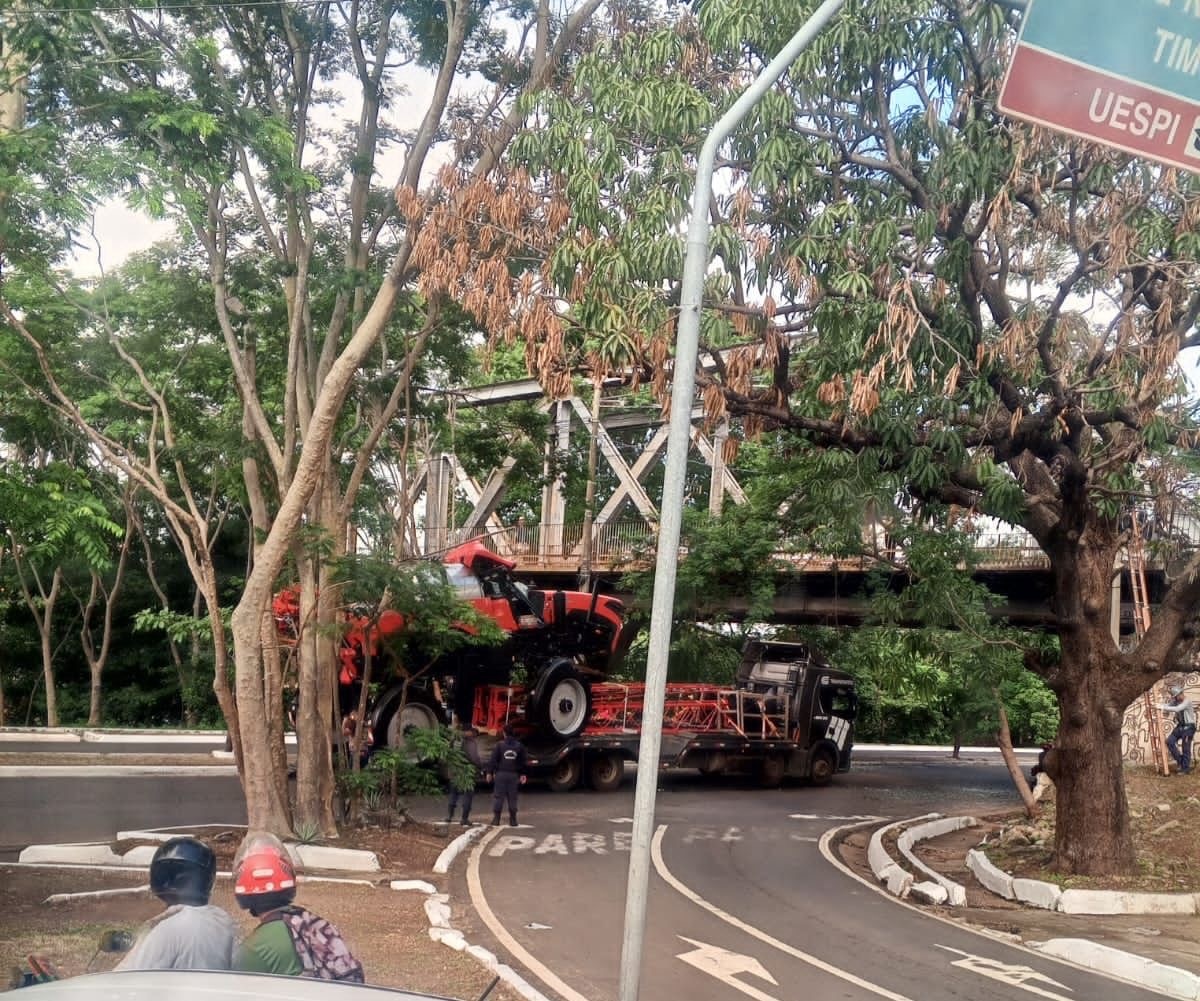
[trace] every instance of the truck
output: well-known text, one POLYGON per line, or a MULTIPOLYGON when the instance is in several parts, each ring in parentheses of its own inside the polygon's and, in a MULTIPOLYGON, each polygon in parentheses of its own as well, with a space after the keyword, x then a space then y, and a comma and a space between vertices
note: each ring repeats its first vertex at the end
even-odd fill
MULTIPOLYGON (((667 684, 659 771, 694 769, 707 776, 747 774, 766 787, 778 786, 788 777, 822 786, 850 768, 857 703, 853 676, 832 667, 819 652, 804 643, 752 640, 746 645, 732 686, 685 683, 667 684)), ((554 739, 528 720, 528 691, 520 686, 484 686, 477 690, 472 723, 485 734, 494 734, 510 724, 526 745, 529 774, 557 791, 570 791, 584 782, 599 791, 615 790, 623 780, 626 762, 637 762, 645 685, 608 682, 591 686, 592 718, 579 733, 567 739, 554 739)))
MULTIPOLYGON (((428 728, 447 722, 451 713, 457 720, 470 719, 479 687, 508 684, 518 669, 525 675, 523 725, 550 739, 568 740, 582 733, 592 718, 592 684, 609 676, 620 664, 636 632, 619 598, 593 591, 541 590, 516 580, 513 562, 488 549, 483 539, 474 539, 450 549, 441 560, 444 575, 461 599, 495 622, 505 636, 499 645, 465 645, 408 678, 393 659, 393 640, 403 635, 406 624, 402 612, 389 609, 374 617, 349 610, 344 614, 338 656, 339 704, 344 717, 358 705, 367 658, 371 657, 373 682, 380 682, 367 708, 377 746, 399 746, 410 727, 428 728)), ((282 645, 295 645, 300 631, 298 590, 288 587, 274 597, 273 613, 282 645)))

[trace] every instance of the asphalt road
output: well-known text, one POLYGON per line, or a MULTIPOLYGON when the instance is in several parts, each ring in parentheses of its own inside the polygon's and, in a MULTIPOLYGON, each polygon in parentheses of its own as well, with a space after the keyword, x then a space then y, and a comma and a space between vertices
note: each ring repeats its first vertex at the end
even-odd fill
POLYGON ((159 738, 151 734, 104 734, 101 739, 88 739, 24 740, 21 733, 6 733, 0 741, 0 753, 23 754, 83 753, 92 754, 130 753, 163 755, 204 753, 225 748, 225 736, 223 732, 210 735, 193 735, 159 738))
POLYGON ((0 861, 15 848, 34 843, 63 843, 110 839, 120 830, 209 823, 245 823, 245 808, 240 785, 235 775, 212 776, 159 774, 149 775, 88 776, 25 776, 0 779, 0 861))
MULTIPOLYGON (((1159 996, 1073 968, 904 908, 832 866, 820 853, 818 839, 828 830, 866 816, 900 819, 933 810, 992 809, 1016 800, 1002 765, 927 760, 896 763, 866 762, 825 789, 798 787, 771 792, 730 785, 715 789, 690 782, 669 783, 658 798, 659 848, 649 904, 642 997, 716 1001, 746 995, 759 1001, 840 998, 856 1001, 1014 1001, 1031 998, 1137 1001, 1159 996)), ((617 997, 632 789, 610 796, 528 796, 522 810, 530 829, 497 829, 474 853, 455 895, 474 890, 475 906, 485 917, 493 943, 537 974, 549 970, 549 989, 568 1001, 604 1001, 617 997)))

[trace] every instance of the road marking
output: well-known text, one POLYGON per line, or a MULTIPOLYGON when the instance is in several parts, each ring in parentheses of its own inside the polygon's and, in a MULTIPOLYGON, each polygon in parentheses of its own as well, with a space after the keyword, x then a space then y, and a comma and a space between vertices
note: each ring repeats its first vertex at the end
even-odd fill
POLYGON ((729 924, 789 955, 830 975, 891 1001, 912 1001, 907 997, 865 980, 775 938, 707 901, 675 877, 666 866, 662 852, 662 842, 667 826, 660 824, 654 835, 651 848, 653 864, 660 877, 673 888, 697 905, 729 924))
POLYGON ((488 854, 492 857, 501 857, 507 854, 531 851, 535 855, 541 856, 596 855, 605 856, 611 853, 630 852, 632 837, 632 831, 612 831, 607 833, 573 832, 569 834, 551 833, 544 836, 539 842, 536 837, 524 835, 506 834, 498 839, 490 848, 488 854))
POLYGON ((536 922, 529 922, 524 927, 530 930, 551 930, 552 926, 547 925, 536 922))
POLYGON ((468 862, 467 877, 469 893, 477 913, 492 933, 511 955, 565 1001, 590 1001, 586 997, 569 986, 522 946, 499 920, 491 909, 483 892, 480 876, 480 861, 486 846, 501 830, 497 827, 484 835, 473 850, 468 862))
POLYGON ((810 821, 881 821, 889 818, 879 816, 869 815, 849 815, 845 816, 831 815, 801 814, 789 814, 790 819, 810 821))
POLYGON ((680 939, 696 947, 693 951, 679 954, 677 958, 733 988, 759 1001, 777 1001, 775 997, 737 979, 738 974, 747 973, 778 987, 778 982, 756 958, 734 952, 679 935, 680 939))
POLYGON ((953 948, 935 943, 935 947, 963 957, 952 962, 952 966, 959 967, 996 981, 1014 986, 1033 994, 1056 1001, 1072 1001, 1063 995, 1033 985, 1030 981, 1037 981, 1073 993, 1070 988, 1035 970, 1028 966, 1008 964, 985 957, 972 954, 953 948))
POLYGON ((631 824, 634 822, 633 818, 625 817, 619 818, 610 818, 609 822, 615 824, 631 824))

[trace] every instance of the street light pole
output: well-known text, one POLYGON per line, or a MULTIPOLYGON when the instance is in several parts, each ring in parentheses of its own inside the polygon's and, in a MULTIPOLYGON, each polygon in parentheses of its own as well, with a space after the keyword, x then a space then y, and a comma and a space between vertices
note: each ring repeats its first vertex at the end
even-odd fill
POLYGON ((684 268, 672 388, 671 410, 650 625, 647 670, 640 739, 631 852, 628 873, 619 988, 619 1001, 638 1001, 642 960, 663 715, 687 459, 690 442, 692 399, 694 392, 704 280, 709 260, 709 210, 715 161, 720 145, 842 7, 846 0, 825 0, 783 49, 715 125, 702 146, 697 167, 684 268))

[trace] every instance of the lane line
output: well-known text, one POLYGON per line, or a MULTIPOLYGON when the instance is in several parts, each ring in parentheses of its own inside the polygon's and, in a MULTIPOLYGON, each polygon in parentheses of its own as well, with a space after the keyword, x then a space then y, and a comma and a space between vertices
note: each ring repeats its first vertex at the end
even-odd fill
POLYGON ((727 912, 702 897, 675 877, 666 866, 662 852, 662 840, 668 825, 659 825, 653 838, 651 849, 653 864, 660 877, 683 896, 720 919, 753 937, 800 961, 859 988, 892 1001, 912 1001, 908 997, 891 991, 839 968, 774 937, 727 912))
POLYGON ((585 996, 574 990, 520 944, 500 921, 490 907, 484 894, 480 877, 480 860, 487 845, 505 829, 497 827, 488 831, 475 846, 468 861, 467 878, 469 894, 477 913, 498 941, 527 969, 553 991, 567 1001, 590 1001, 585 996))

